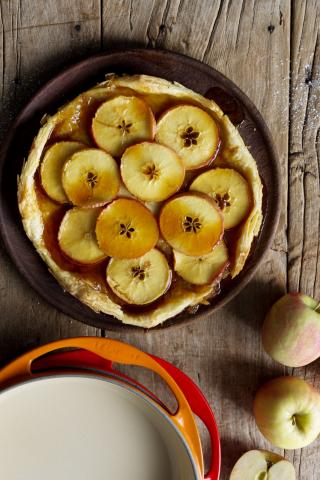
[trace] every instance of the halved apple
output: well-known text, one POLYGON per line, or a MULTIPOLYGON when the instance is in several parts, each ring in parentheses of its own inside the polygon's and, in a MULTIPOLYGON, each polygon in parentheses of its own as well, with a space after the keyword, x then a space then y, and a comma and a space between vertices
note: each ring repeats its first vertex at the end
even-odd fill
POLYGON ((249 213, 252 206, 252 195, 250 187, 248 183, 243 176, 239 174, 236 170, 229 168, 216 168, 207 171, 199 175, 191 184, 190 190, 204 193, 212 197, 216 202, 223 214, 224 218, 224 225, 225 229, 229 229, 235 227, 245 219, 249 213))
POLYGON ((114 156, 121 156, 127 147, 136 143, 153 139, 155 132, 155 120, 152 111, 146 102, 138 97, 120 95, 105 102, 98 108, 92 122, 92 135, 97 145, 114 156))
POLYGON ((190 105, 179 105, 164 112, 157 123, 156 141, 173 149, 182 159, 187 170, 199 168, 209 163, 213 158, 220 144, 219 131, 218 125, 212 117, 205 111, 198 107, 190 105))
POLYGON ((107 269, 107 282, 115 294, 129 304, 142 305, 150 303, 157 299, 167 291, 171 283, 172 274, 167 261, 164 255, 158 249, 152 249, 141 257, 134 259, 118 259, 112 258, 109 263, 107 269))
POLYGON ((162 208, 160 213, 159 222, 161 232, 165 240, 176 250, 187 255, 194 256, 200 256, 210 253, 221 238, 223 234, 223 218, 214 201, 209 197, 205 195, 196 193, 187 193, 178 195, 167 201, 162 208))
POLYGON ((224 241, 222 239, 214 248, 212 252, 208 254, 200 256, 189 256, 175 250, 173 251, 174 257, 174 269, 183 279, 192 284, 201 285, 209 284, 213 282, 222 275, 229 263, 228 251, 224 241))
POLYGON ((291 463, 279 455, 268 451, 260 450, 251 450, 242 455, 235 465, 230 476, 230 480, 295 480, 296 478, 294 467, 291 463))
POLYGON ((61 177, 63 166, 67 159, 76 152, 86 147, 82 143, 70 141, 62 141, 56 143, 49 147, 45 154, 40 167, 40 173, 41 185, 49 197, 53 200, 59 203, 69 203, 69 200, 63 188, 61 177))
POLYGON ((154 143, 148 142, 144 142, 129 147, 124 153, 121 159, 121 176, 128 190, 136 197, 144 201, 163 201, 178 191, 182 185, 185 175, 185 169, 182 161, 178 155, 170 148, 154 143))
POLYGON ((74 208, 68 211, 67 211, 61 222, 58 234, 58 241, 61 249, 69 258, 78 263, 85 264, 94 264, 100 262, 108 256, 99 248, 96 238, 95 231, 96 222, 101 209, 86 209, 74 208))
POLYGON ((70 201, 75 205, 83 207, 92 207, 101 206, 114 199, 118 192, 120 187, 120 173, 116 162, 110 154, 98 149, 88 148, 73 154, 71 158, 65 163, 62 173, 62 185, 70 201))
POLYGON ((99 246, 107 255, 122 259, 130 259, 139 257, 145 254, 155 246, 158 240, 159 232, 157 223, 151 212, 137 200, 125 198, 118 198, 109 204, 101 213, 97 221, 96 229, 96 233, 99 246))

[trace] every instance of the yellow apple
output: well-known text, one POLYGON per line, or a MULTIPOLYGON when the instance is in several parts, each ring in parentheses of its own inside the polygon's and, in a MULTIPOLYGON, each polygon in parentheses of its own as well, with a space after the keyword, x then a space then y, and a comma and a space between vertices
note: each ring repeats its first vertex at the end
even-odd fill
POLYGON ((297 449, 308 445, 314 441, 318 436, 320 432, 320 394, 313 387, 303 380, 296 377, 284 376, 272 380, 264 384, 257 393, 254 400, 254 416, 258 427, 263 435, 276 447, 287 449, 297 449))

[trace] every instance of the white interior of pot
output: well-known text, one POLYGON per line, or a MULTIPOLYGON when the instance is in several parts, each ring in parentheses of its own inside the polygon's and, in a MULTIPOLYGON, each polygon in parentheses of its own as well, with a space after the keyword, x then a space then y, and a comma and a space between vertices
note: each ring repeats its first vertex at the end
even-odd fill
POLYGON ((90 376, 69 376, 45 377, 12 387, 0 394, 0 478, 8 480, 143 480, 198 480, 196 469, 187 445, 173 425, 163 412, 140 394, 112 381, 90 376))

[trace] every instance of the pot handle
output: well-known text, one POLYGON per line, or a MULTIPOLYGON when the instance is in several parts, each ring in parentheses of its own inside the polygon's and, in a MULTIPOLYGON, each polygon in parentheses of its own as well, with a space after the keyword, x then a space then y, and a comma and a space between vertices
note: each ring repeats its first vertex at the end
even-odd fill
POLYGON ((201 473, 203 473, 203 463, 201 445, 199 436, 190 407, 182 391, 164 367, 156 360, 146 353, 141 351, 134 347, 116 340, 96 337, 79 337, 75 338, 61 340, 41 346, 23 355, 5 367, 0 372, 0 386, 27 377, 36 377, 37 375, 32 373, 32 363, 38 358, 49 353, 66 348, 71 348, 84 349, 112 362, 123 364, 134 365, 147 368, 156 373, 166 382, 172 391, 176 398, 178 403, 178 408, 175 414, 170 416, 174 424, 182 434, 186 438, 194 456, 198 461, 201 473))
POLYGON ((193 412, 203 421, 209 432, 211 443, 211 458, 209 472, 205 475, 204 480, 218 480, 220 475, 221 455, 221 449, 218 429, 211 407, 201 391, 198 387, 189 377, 176 367, 168 362, 158 357, 151 355, 166 370, 179 386, 183 392, 193 412))
MULTIPOLYGON (((221 450, 218 430, 214 415, 209 404, 199 388, 190 378, 175 366, 159 357, 150 354, 150 356, 155 360, 168 372, 182 390, 192 410, 203 422, 207 428, 210 436, 211 444, 211 458, 209 472, 205 475, 204 480, 218 480, 220 474, 221 454, 221 450)), ((112 361, 107 361, 100 357, 85 350, 74 350, 69 352, 59 353, 50 356, 44 359, 40 359, 38 364, 42 371, 50 369, 57 369, 57 367, 88 368, 116 374, 123 378, 132 382, 132 379, 112 368, 112 361)), ((154 394, 135 381, 134 383, 156 401, 161 404, 154 394)), ((37 367, 35 362, 34 367, 37 367)))

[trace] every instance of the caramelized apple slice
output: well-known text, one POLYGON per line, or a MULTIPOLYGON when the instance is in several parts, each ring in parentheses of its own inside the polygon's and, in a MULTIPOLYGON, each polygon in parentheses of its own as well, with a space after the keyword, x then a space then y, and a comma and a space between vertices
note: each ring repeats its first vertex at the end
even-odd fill
POLYGON ((184 182, 185 170, 182 161, 174 151, 164 146, 154 143, 144 142, 139 144, 129 147, 124 153, 121 159, 121 176, 128 190, 135 196, 144 201, 161 201, 166 199, 178 191, 184 182))
POLYGON ((213 282, 222 275, 228 265, 228 251, 223 239, 214 248, 212 252, 208 254, 200 256, 190 256, 174 250, 174 269, 183 279, 192 284, 201 285, 209 284, 213 282))
POLYGON ((194 256, 199 256, 207 254, 211 252, 222 236, 223 232, 223 219, 221 214, 214 201, 205 195, 194 193, 185 193, 177 196, 166 202, 161 211, 159 221, 161 233, 166 241, 176 250, 187 255, 194 256))
POLYGON ((76 152, 86 147, 79 142, 63 141, 54 144, 47 150, 40 167, 40 173, 41 185, 49 197, 53 200, 59 203, 69 203, 69 200, 63 188, 61 177, 63 166, 67 159, 76 152))
POLYGON ((210 196, 215 200, 223 214, 224 218, 224 225, 225 229, 229 229, 235 227, 245 219, 249 213, 252 205, 252 196, 249 184, 236 170, 228 168, 216 168, 205 172, 197 177, 190 186, 190 190, 202 192, 210 196))
POLYGON ((130 259, 140 257, 153 248, 157 242, 159 234, 157 223, 151 212, 146 207, 136 200, 125 198, 118 198, 106 207, 101 213, 98 219, 96 227, 96 233, 99 246, 108 256, 124 259, 130 259))
POLYGON ((103 103, 98 109, 92 122, 92 131, 93 137, 97 145, 114 156, 121 156, 127 147, 133 144, 146 140, 152 140, 155 132, 155 120, 152 111, 146 102, 140 98, 133 96, 118 96, 103 103))
POLYGON ((75 153, 65 164, 62 173, 62 181, 63 187, 70 201, 75 205, 85 207, 94 207, 103 205, 112 200, 118 193, 120 186, 120 174, 117 164, 113 158, 105 152, 98 149, 85 149, 75 153))
POLYGON ((66 213, 62 220, 58 234, 58 241, 61 249, 69 258, 78 263, 85 264, 94 264, 106 258, 105 253, 99 248, 95 234, 95 229, 97 218, 100 212, 100 209, 87 209, 73 208, 66 213))
POLYGON ((161 144, 171 147, 182 159, 187 170, 199 168, 207 164, 213 159, 220 142, 219 135, 219 130, 217 124, 209 114, 200 108, 192 105, 180 105, 170 109, 163 114, 158 121, 157 126, 156 141, 161 144))
POLYGON ((153 302, 166 292, 170 285, 172 275, 167 261, 164 255, 158 249, 152 249, 141 257, 134 259, 118 259, 112 258, 109 263, 107 269, 107 282, 115 294, 129 304, 143 305, 153 302))

